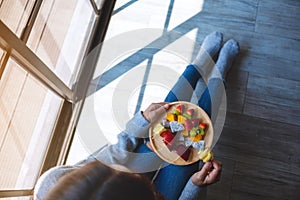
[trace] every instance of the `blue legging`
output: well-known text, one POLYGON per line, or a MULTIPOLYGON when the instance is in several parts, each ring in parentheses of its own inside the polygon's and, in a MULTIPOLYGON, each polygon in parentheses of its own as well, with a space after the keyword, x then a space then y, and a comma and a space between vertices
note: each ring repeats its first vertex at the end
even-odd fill
MULTIPOLYGON (((198 162, 188 165, 182 166, 167 164, 163 168, 159 170, 154 181, 155 186, 157 191, 164 195, 166 200, 171 200, 178 199, 187 182, 192 175, 199 170, 202 163, 198 162)), ((186 101, 190 101, 197 84, 201 76, 197 69, 193 65, 189 65, 185 70, 176 83, 165 99, 165 102, 186 101)), ((199 99, 198 104, 211 117, 211 106, 212 102, 211 98, 216 98, 220 89, 219 85, 223 84, 223 80, 219 79, 213 79, 208 82, 208 85, 199 99)), ((144 143, 138 148, 136 152, 141 153, 147 153, 151 151, 147 147, 144 143)), ((156 172, 149 172, 145 174, 151 178, 156 172)))
MULTIPOLYGON (((185 101, 189 101, 192 95, 198 81, 201 77, 200 73, 198 71, 193 65, 190 65, 186 67, 186 68, 182 75, 181 75, 176 83, 165 99, 165 102, 170 102, 181 101, 181 100, 185 101)), ((198 106, 201 107, 210 117, 211 111, 211 99, 210 94, 208 89, 207 87, 198 102, 198 106)))

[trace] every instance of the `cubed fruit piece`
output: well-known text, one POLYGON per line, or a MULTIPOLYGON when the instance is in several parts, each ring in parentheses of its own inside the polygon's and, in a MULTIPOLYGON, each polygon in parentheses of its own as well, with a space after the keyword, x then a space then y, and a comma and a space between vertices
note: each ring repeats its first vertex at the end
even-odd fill
POLYGON ((202 140, 203 136, 202 138, 202 135, 198 134, 196 136, 192 137, 190 137, 190 140, 194 142, 200 142, 198 141, 202 140))
POLYGON ((161 123, 163 127, 164 126, 165 128, 169 128, 170 127, 169 122, 166 118, 163 118, 161 123))
POLYGON ((189 135, 189 131, 187 130, 182 131, 180 132, 184 137, 188 137, 189 135))
POLYGON ((208 125, 207 124, 202 122, 202 123, 199 124, 199 128, 203 129, 204 131, 206 129, 208 125))
POLYGON ((192 130, 193 126, 191 122, 191 120, 186 120, 184 124, 185 129, 188 130, 192 130))
POLYGON ((191 138, 195 137, 197 134, 197 129, 193 128, 192 128, 189 133, 190 137, 191 138))
POLYGON ((199 134, 204 137, 205 133, 204 129, 199 128, 199 134))
POLYGON ((174 111, 174 114, 179 115, 183 113, 184 105, 180 104, 178 105, 177 105, 174 111))
POLYGON ((153 131, 155 134, 159 134, 167 130, 166 129, 162 124, 158 124, 154 127, 153 131))
POLYGON ((202 151, 199 151, 198 154, 199 154, 199 158, 204 162, 207 162, 213 160, 213 152, 209 149, 211 148, 206 148, 202 151))
POLYGON ((186 119, 183 115, 179 115, 177 116, 177 120, 180 124, 184 124, 186 120, 186 119))
POLYGON ((194 113, 194 109, 189 109, 185 112, 192 117, 194 113))
POLYGON ((198 141, 200 142, 193 142, 192 144, 193 148, 197 149, 199 151, 203 151, 205 147, 205 141, 203 140, 198 141))
POLYGON ((202 160, 207 156, 210 151, 210 148, 206 148, 202 151, 199 151, 198 154, 200 159, 202 160))
POLYGON ((185 139, 185 143, 184 141, 186 147, 187 146, 188 147, 193 145, 195 143, 190 140, 186 138, 185 139))
POLYGON ((183 116, 190 120, 192 119, 194 113, 194 109, 189 109, 186 111, 187 112, 183 114, 183 116))
POLYGON ((196 130, 197 134, 201 134, 203 137, 205 133, 204 130, 198 127, 194 127, 196 130))
POLYGON ((176 115, 180 115, 181 113, 177 110, 176 109, 172 112, 176 115))
POLYGON ((181 142, 184 143, 185 141, 185 137, 181 134, 176 134, 176 137, 175 135, 176 138, 175 137, 176 142, 177 144, 177 142, 181 142))
POLYGON ((211 151, 209 152, 208 152, 207 156, 202 159, 204 161, 202 162, 207 162, 213 160, 213 152, 211 151))
POLYGON ((167 145, 172 145, 174 142, 174 140, 173 140, 175 136, 171 131, 167 130, 163 132, 159 135, 163 138, 163 142, 167 145))
POLYGON ((199 125, 200 121, 200 119, 194 119, 190 122, 192 123, 193 127, 197 127, 199 125))
POLYGON ((176 115, 172 113, 167 113, 167 115, 166 119, 169 121, 176 121, 176 115))
POLYGON ((188 161, 189 159, 190 154, 191 150, 190 148, 185 146, 184 144, 179 144, 181 145, 176 146, 174 150, 175 150, 175 151, 183 160, 188 161))
POLYGON ((186 113, 183 114, 183 115, 186 119, 191 120, 193 118, 191 116, 186 113))
POLYGON ((171 131, 174 133, 179 132, 185 130, 185 127, 181 124, 176 121, 171 121, 170 124, 171 131))

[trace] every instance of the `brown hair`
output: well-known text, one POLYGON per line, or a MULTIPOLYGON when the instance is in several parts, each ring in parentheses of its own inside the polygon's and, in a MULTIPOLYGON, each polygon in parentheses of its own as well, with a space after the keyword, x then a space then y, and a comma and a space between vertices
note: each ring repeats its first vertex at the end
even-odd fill
POLYGON ((109 200, 128 200, 153 200, 162 199, 162 196, 156 194, 153 185, 149 179, 143 175, 117 171, 105 165, 98 161, 94 161, 85 165, 62 177, 54 188, 50 190, 46 197, 46 200, 109 200))

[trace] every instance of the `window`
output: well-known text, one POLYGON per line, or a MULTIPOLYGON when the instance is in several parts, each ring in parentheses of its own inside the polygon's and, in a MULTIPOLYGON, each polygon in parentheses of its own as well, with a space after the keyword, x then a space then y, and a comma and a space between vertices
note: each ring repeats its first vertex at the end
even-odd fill
POLYGON ((20 37, 24 28, 25 28, 27 21, 28 20, 33 7, 35 2, 35 0, 13 0, 9 1, 4 0, 0 1, 0 18, 16 35, 20 37))
POLYGON ((81 106, 85 100, 81 98, 79 103, 75 101, 77 85, 85 83, 79 79, 92 68, 83 64, 84 57, 89 48, 89 44, 93 41, 97 32, 99 41, 103 39, 113 5, 115 1, 82 1, 72 0, 68 1, 60 0, 16 0, 6 1, 0 0, 0 108, 0 169, 1 173, 0 188, 0 199, 29 199, 33 192, 33 188, 39 175, 44 171, 58 164, 63 164, 66 158, 68 147, 72 137, 81 106), (107 9, 106 15, 100 13, 98 9, 107 9))
POLYGON ((48 0, 43 2, 34 24, 27 43, 28 47, 37 54, 50 69, 70 87, 71 87, 74 82, 78 68, 83 57, 84 53, 92 26, 92 22, 94 17, 93 10, 88 1, 67 0, 69 1, 61 0, 48 0))
POLYGON ((9 59, 4 73, 1 80, 0 87, 0 125, 1 129, 0 136, 0 165, 1 176, 0 189, 29 189, 33 188, 41 166, 56 119, 62 99, 49 90, 17 64, 14 60, 9 59))

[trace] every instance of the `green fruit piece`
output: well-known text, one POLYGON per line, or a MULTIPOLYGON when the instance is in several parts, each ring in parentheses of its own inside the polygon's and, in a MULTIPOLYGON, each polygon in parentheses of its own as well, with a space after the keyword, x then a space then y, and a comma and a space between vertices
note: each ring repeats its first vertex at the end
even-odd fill
POLYGON ((200 129, 200 133, 203 137, 205 133, 204 129, 203 128, 202 130, 200 127, 199 131, 200 129))
POLYGON ((192 118, 192 116, 186 113, 184 113, 183 116, 188 119, 191 120, 192 118))
POLYGON ((173 113, 176 115, 180 115, 182 113, 180 111, 176 110, 175 109, 173 113))
POLYGON ((198 134, 197 133, 196 129, 192 128, 194 129, 190 130, 190 137, 194 137, 198 134))

